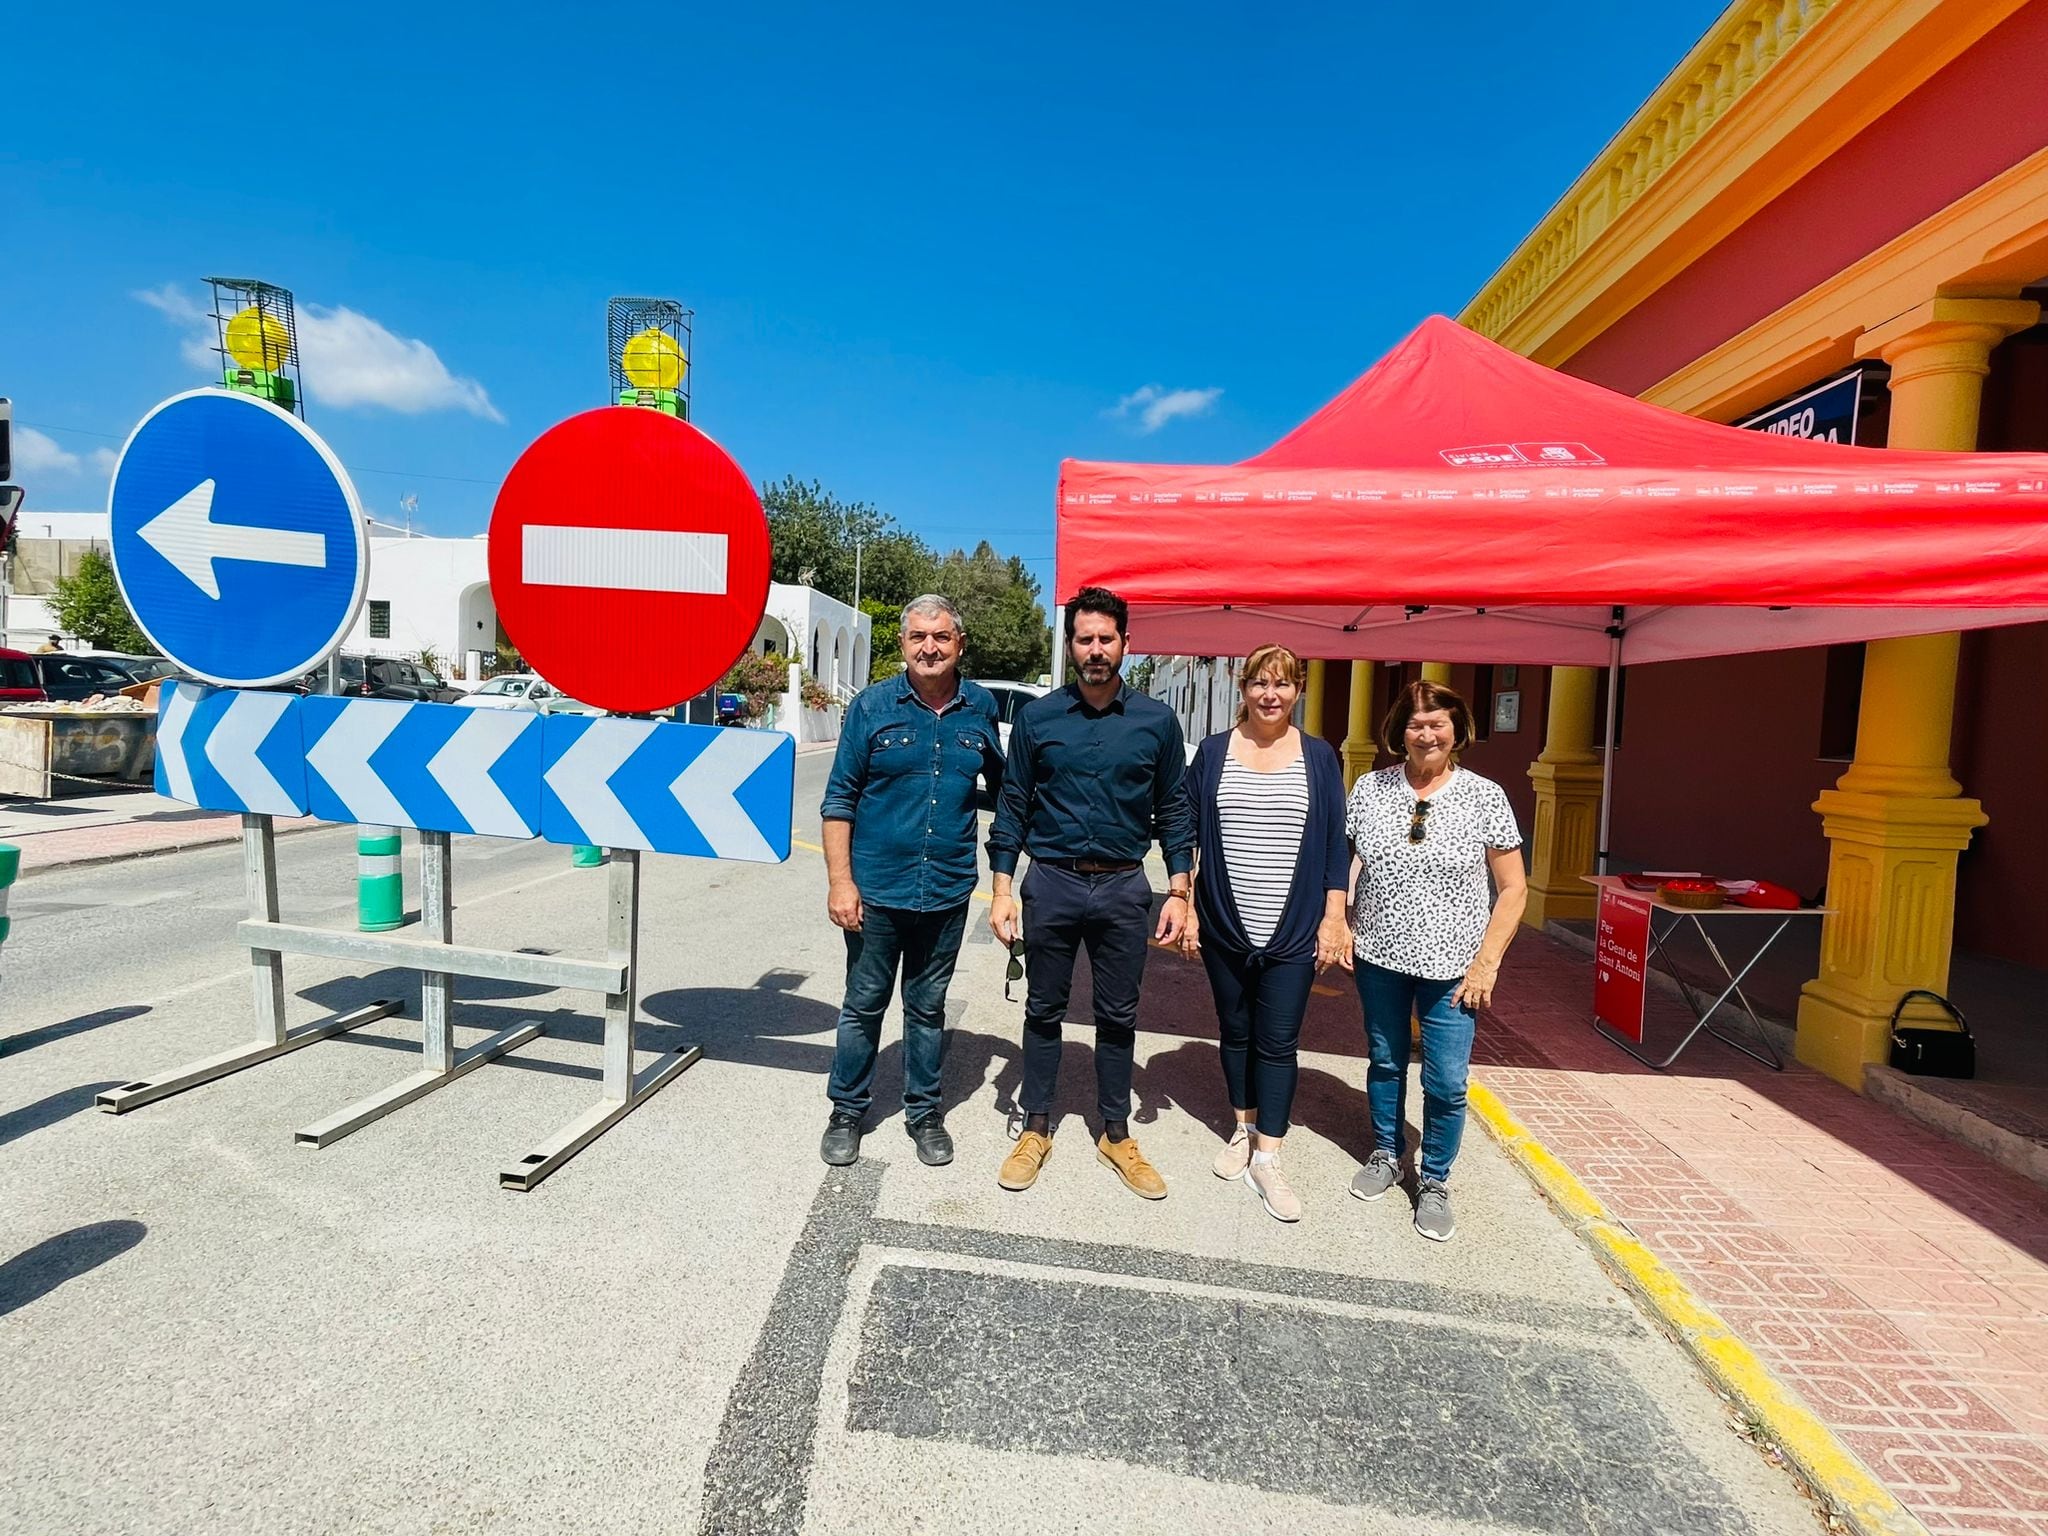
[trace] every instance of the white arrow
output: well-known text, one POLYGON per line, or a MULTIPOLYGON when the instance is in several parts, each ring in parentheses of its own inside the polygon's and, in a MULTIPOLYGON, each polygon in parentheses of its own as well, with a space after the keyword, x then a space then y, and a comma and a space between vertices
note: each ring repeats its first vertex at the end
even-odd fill
POLYGON ((657 727, 657 722, 625 719, 596 719, 546 772, 544 778, 591 844, 605 847, 646 848, 648 839, 608 785, 608 781, 657 727))
POLYGON ((185 733, 197 693, 191 685, 178 682, 164 696, 156 743, 157 760, 166 798, 191 803, 197 803, 185 749, 185 733))
POLYGON ((409 706, 401 703, 361 701, 344 705, 341 714, 306 754, 306 763, 322 777, 360 825, 406 827, 413 819, 367 761, 402 721, 409 706))
POLYGON ((719 858, 776 863, 778 857, 759 829, 735 799, 736 792, 784 739, 780 732, 722 730, 715 741, 690 762, 669 787, 674 797, 719 858))
POLYGON ((299 816, 302 812, 257 755, 258 749, 286 711, 296 702, 292 695, 250 691, 239 693, 226 708, 203 747, 207 759, 250 812, 299 816))
POLYGON ((203 592, 217 601, 220 593, 213 562, 228 559, 323 569, 326 564, 326 540, 323 534, 250 525, 215 523, 210 516, 216 481, 207 478, 137 530, 138 536, 203 592))
POLYGON ((460 726, 426 764, 427 770, 475 834, 531 839, 538 829, 512 804, 489 775, 492 768, 529 728, 540 729, 539 715, 505 710, 471 709, 460 726))

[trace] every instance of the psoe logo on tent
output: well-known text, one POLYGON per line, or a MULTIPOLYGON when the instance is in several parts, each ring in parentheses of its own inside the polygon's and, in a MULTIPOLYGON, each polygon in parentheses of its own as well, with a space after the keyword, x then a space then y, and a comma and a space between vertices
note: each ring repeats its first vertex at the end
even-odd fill
POLYGON ((1523 442, 1509 445, 1530 463, 1549 465, 1596 465, 1605 463, 1604 458, 1582 443, 1570 442, 1523 442))
POLYGON ((1501 443, 1440 450, 1440 456, 1453 467, 1491 467, 1524 464, 1530 461, 1513 445, 1501 443))

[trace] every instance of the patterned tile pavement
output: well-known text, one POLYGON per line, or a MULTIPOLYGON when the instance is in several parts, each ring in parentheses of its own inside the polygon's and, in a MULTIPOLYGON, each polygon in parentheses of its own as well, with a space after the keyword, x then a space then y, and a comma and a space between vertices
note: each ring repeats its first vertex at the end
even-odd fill
MULTIPOLYGON (((1667 1074, 1644 1068, 1591 1030, 1591 957, 1549 939, 1526 933, 1515 945, 1474 1055, 1480 1076, 1520 1119, 1763 1357, 1934 1532, 2048 1536, 2048 1191, 1798 1065, 1776 1074, 1702 1034, 1667 1074)), ((1651 993, 1647 1036, 1668 1042, 1689 1020, 1674 998, 1651 993)))

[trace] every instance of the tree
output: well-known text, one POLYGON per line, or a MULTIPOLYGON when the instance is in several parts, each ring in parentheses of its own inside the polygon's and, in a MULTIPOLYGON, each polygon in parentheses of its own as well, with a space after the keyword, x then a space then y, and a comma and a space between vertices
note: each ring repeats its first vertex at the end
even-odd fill
POLYGON ((84 640, 88 648, 154 656, 155 651, 133 616, 120 591, 108 556, 96 548, 82 554, 72 575, 58 579, 51 606, 63 630, 84 640))
POLYGON ((864 596, 859 608, 871 621, 870 669, 869 681, 879 681, 898 675, 904 668, 898 635, 902 605, 864 596))
POLYGON ((860 595, 900 607, 911 598, 929 590, 935 560, 920 538, 896 526, 893 518, 864 502, 843 502, 814 481, 805 483, 788 476, 781 483, 763 486, 761 496, 771 535, 773 581, 809 585, 843 602, 853 602, 856 573, 856 544, 860 545, 859 574, 860 595))
POLYGON ((1038 601, 1039 585, 1019 556, 1001 557, 985 539, 969 554, 956 550, 939 562, 933 589, 950 598, 960 610, 967 634, 964 668, 971 676, 1031 681, 1050 664, 1050 638, 1045 610, 1038 601))

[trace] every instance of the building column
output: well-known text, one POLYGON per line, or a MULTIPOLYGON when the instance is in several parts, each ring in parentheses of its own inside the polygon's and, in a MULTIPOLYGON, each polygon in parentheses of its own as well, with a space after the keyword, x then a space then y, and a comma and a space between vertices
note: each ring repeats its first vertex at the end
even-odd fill
POLYGON ((1372 768, 1377 750, 1371 713, 1373 696, 1374 662, 1354 659, 1350 667, 1347 731, 1341 753, 1347 793, 1358 777, 1372 768))
MULTIPOLYGON (((1953 948, 1957 856, 1987 819, 1977 801, 1964 795, 1948 767, 1960 636, 1943 634, 1871 642, 1867 647, 1854 760, 1837 784, 1814 802, 1831 845, 1827 893, 1832 915, 1823 920, 1819 975, 1802 989, 1795 1046, 1799 1058, 1860 1091, 1866 1064, 1886 1059, 1890 1014, 1906 990, 1946 991, 1953 948)), ((1882 357, 1891 367, 1892 404, 1888 446, 1898 450, 1974 451, 1982 392, 1992 346, 2039 319, 2039 305, 2012 299, 1938 298, 1862 336, 1858 357, 1882 357)))
POLYGON ((1537 793, 1528 896, 1523 922, 1539 929, 1552 920, 1592 918, 1597 894, 1582 879, 1593 871, 1596 857, 1602 773, 1599 754, 1594 750, 1597 671, 1592 667, 1552 667, 1549 672, 1545 748, 1527 770, 1537 793))
POLYGON ((1326 663, 1320 659, 1311 659, 1306 664, 1307 675, 1302 714, 1302 729, 1305 736, 1312 738, 1321 736, 1325 705, 1326 663))
POLYGON ((1451 664, 1440 662, 1424 662, 1421 667, 1421 680, 1444 687, 1451 686, 1451 664))

